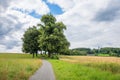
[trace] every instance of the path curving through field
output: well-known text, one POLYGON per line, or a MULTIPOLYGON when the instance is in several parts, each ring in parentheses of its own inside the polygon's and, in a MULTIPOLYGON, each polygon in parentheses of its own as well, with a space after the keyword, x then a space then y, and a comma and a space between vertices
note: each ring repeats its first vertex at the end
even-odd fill
POLYGON ((44 60, 42 60, 42 66, 38 69, 34 75, 29 78, 29 80, 55 80, 55 76, 51 65, 48 61, 44 60))

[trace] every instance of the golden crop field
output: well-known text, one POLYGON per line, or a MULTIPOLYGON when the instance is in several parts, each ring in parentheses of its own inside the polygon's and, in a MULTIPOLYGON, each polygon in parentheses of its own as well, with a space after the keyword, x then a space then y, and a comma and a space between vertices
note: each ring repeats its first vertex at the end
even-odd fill
POLYGON ((81 63, 79 64, 84 65, 90 67, 98 68, 104 71, 109 71, 113 73, 119 73, 120 75, 120 58, 118 57, 104 57, 90 56, 61 56, 60 60, 65 61, 72 63, 81 63))
POLYGON ((69 61, 69 62, 82 63, 113 63, 120 64, 120 58, 118 57, 104 57, 90 56, 61 56, 60 60, 69 61))
POLYGON ((56 76, 57 80, 120 80, 120 58, 116 57, 105 57, 89 56, 62 56, 64 55, 60 56, 60 60, 50 60, 51 64, 52 63, 56 76))
POLYGON ((2 53, 4 54, 0 54, 0 80, 28 80, 31 75, 39 68, 42 63, 40 59, 35 58, 34 60, 32 57, 32 55, 28 54, 6 54, 2 53))

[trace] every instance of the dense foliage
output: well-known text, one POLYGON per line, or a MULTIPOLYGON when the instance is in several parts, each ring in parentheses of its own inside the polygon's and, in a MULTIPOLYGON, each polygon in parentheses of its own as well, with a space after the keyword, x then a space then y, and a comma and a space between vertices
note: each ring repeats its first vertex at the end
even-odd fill
POLYGON ((106 47, 98 49, 82 48, 79 48, 71 49, 69 54, 67 55, 94 55, 99 56, 97 55, 104 54, 102 56, 106 55, 104 56, 108 55, 109 56, 120 56, 120 48, 106 47))
POLYGON ((74 48, 76 49, 72 49, 70 52, 70 55, 86 55, 91 53, 91 49, 89 48, 74 48))
POLYGON ((39 35, 39 41, 38 39, 39 45, 39 46, 43 52, 44 50, 46 54, 46 52, 47 52, 50 58, 51 54, 65 53, 69 48, 70 44, 67 40, 64 34, 64 30, 66 30, 66 26, 61 22, 56 22, 56 19, 53 15, 49 14, 47 15, 43 15, 41 19, 41 22, 44 24, 39 24, 37 25, 41 27, 40 28, 39 31, 41 35, 39 35))
POLYGON ((98 49, 96 50, 96 54, 102 53, 103 54, 109 54, 111 56, 120 56, 120 48, 107 47, 103 47, 105 48, 98 49))
POLYGON ((24 32, 26 33, 24 34, 22 39, 23 41, 23 49, 22 47, 23 52, 33 54, 33 58, 34 56, 34 54, 35 52, 37 57, 37 53, 39 49, 38 44, 39 46, 37 39, 38 41, 39 32, 35 26, 32 27, 27 29, 28 30, 24 32))
POLYGON ((41 23, 42 22, 40 25, 39 23, 37 28, 35 27, 34 27, 27 29, 27 31, 25 33, 23 39, 22 37, 23 43, 23 52, 30 53, 32 53, 34 57, 34 53, 36 53, 36 55, 38 51, 45 52, 45 54, 47 53, 50 58, 51 56, 51 54, 64 54, 68 52, 69 50, 70 43, 67 40, 64 34, 64 30, 66 30, 66 26, 62 23, 64 22, 56 22, 56 18, 52 15, 50 14, 46 14, 48 15, 43 15, 41 19, 41 23))

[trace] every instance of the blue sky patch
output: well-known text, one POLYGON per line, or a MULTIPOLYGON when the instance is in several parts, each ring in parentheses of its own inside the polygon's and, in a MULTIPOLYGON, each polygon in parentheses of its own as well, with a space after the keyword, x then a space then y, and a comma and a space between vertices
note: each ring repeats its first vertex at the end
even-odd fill
POLYGON ((35 18, 36 18, 40 19, 41 15, 36 13, 37 12, 33 11, 30 13, 28 14, 32 16, 35 18))
MULTIPOLYGON (((49 2, 46 1, 48 0, 43 0, 49 8, 50 9, 50 13, 54 15, 59 15, 64 13, 62 10, 58 5, 49 3, 49 2)), ((25 14, 27 13, 29 15, 35 18, 36 18, 40 19, 41 15, 35 12, 35 10, 31 11, 33 12, 27 12, 29 11, 18 8, 12 8, 12 10, 15 10, 25 14)))
POLYGON ((50 13, 54 15, 59 15, 63 13, 62 9, 57 5, 56 4, 52 4, 48 2, 46 1, 48 0, 43 0, 48 6, 50 10, 50 13))
POLYGON ((41 15, 36 13, 34 10, 31 12, 29 12, 25 10, 18 8, 12 8, 12 10, 15 10, 20 12, 24 14, 26 14, 26 13, 31 16, 35 18, 36 18, 40 19, 41 15))

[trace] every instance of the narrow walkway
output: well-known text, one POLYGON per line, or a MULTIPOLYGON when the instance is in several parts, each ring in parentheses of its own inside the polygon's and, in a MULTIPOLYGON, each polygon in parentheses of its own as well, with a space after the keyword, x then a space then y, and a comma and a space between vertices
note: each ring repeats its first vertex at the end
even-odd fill
POLYGON ((55 78, 53 70, 51 65, 48 61, 44 60, 42 60, 42 65, 38 70, 33 76, 31 76, 29 80, 55 80, 55 78))

